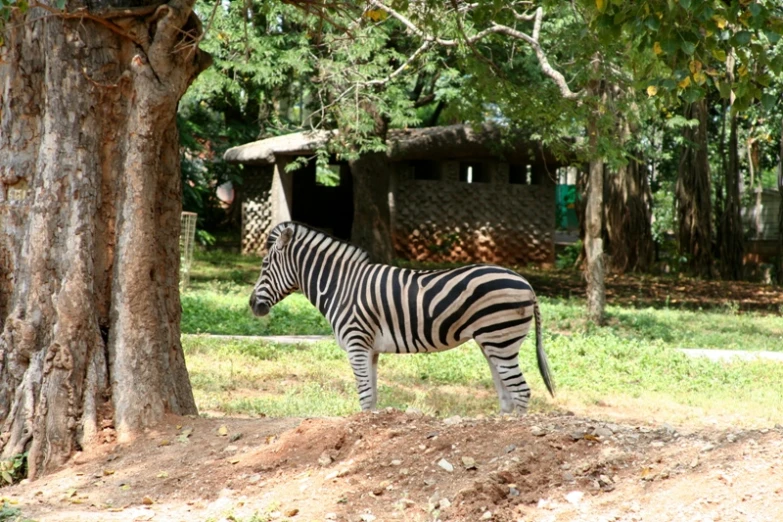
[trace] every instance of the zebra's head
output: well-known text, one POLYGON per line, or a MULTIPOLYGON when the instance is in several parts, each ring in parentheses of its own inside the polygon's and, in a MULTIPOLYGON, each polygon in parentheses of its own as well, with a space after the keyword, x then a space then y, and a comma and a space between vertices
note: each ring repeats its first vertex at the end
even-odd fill
POLYGON ((291 223, 283 223, 274 228, 270 233, 267 242, 267 254, 263 259, 261 271, 250 298, 250 306, 256 316, 264 316, 268 314, 271 307, 298 288, 293 264, 291 261, 290 246, 295 230, 295 225, 291 223))

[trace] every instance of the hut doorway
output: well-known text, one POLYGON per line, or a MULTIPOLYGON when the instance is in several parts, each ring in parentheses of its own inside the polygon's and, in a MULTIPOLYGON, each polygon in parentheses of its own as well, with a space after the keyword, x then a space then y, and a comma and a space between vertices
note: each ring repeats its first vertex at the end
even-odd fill
POLYGON ((353 193, 353 181, 348 163, 332 163, 325 167, 317 167, 314 160, 292 174, 292 204, 291 215, 292 219, 314 227, 344 240, 350 240, 354 214, 353 193))

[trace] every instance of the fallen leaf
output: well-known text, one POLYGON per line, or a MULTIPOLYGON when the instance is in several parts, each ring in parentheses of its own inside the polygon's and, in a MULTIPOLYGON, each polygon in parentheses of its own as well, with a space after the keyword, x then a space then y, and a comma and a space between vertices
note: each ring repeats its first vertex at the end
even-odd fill
POLYGON ((164 471, 160 471, 156 476, 156 478, 167 478, 168 476, 168 472, 164 471))
POLYGON ((145 505, 151 505, 155 502, 148 496, 144 496, 142 500, 142 503, 145 505))
POLYGON ((218 430, 218 435, 221 436, 227 436, 228 434, 228 427, 225 425, 221 425, 218 430))
POLYGON ((240 458, 235 457, 228 460, 232 464, 236 464, 236 463, 240 462, 240 458))
POLYGON ((103 475, 105 476, 109 476, 114 474, 115 472, 115 470, 111 469, 104 469, 103 471, 103 475))

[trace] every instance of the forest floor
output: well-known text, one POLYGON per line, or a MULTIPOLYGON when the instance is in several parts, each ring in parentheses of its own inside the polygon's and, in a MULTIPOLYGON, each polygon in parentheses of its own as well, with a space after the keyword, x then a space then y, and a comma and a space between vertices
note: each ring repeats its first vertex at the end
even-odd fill
POLYGON ((77 454, 66 468, 38 480, 4 488, 0 495, 28 519, 44 522, 138 521, 257 522, 273 520, 308 521, 448 521, 762 521, 783 520, 783 426, 741 431, 715 421, 706 427, 659 425, 632 417, 640 412, 622 412, 595 405, 595 412, 532 414, 524 417, 434 418, 412 411, 387 410, 337 418, 172 418, 128 444, 107 441, 94 452, 77 454))

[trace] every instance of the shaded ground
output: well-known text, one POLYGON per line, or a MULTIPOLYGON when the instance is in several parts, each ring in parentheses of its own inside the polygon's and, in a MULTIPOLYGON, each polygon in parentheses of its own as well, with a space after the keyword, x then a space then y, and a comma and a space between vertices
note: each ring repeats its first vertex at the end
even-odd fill
POLYGON ((669 426, 604 422, 567 414, 532 415, 521 418, 440 419, 391 410, 342 418, 308 419, 232 419, 175 418, 129 445, 107 444, 94 454, 76 456, 68 468, 38 481, 3 489, 3 496, 11 498, 27 517, 40 521, 192 521, 337 520, 341 521, 428 520, 562 521, 783 520, 783 430, 779 427, 762 430, 736 431, 717 428, 693 431, 669 426))
MULTIPOLYGON (((607 302, 616 305, 643 307, 660 307, 667 306, 677 309, 708 309, 734 307, 738 310, 783 313, 780 308, 783 301, 783 287, 740 281, 708 281, 672 276, 628 275, 610 275, 606 277, 607 302)), ((538 294, 549 297, 584 297, 586 284, 581 274, 571 271, 521 268, 517 270, 528 279, 538 294)))

